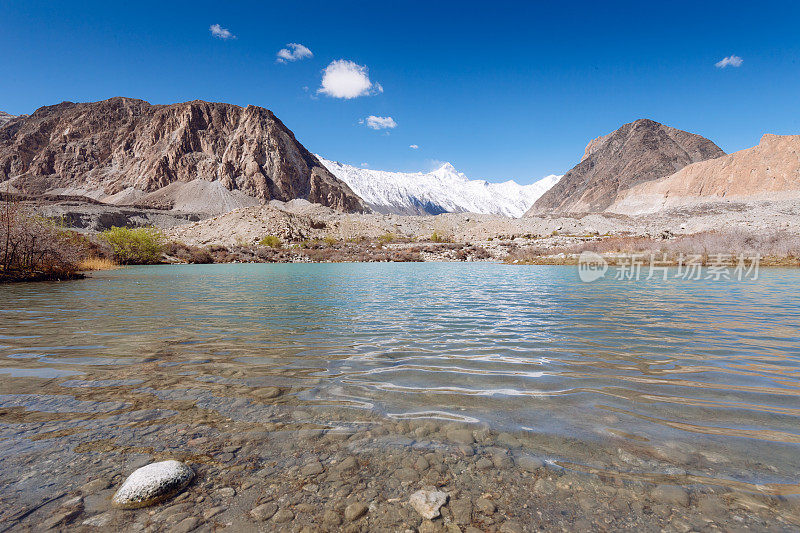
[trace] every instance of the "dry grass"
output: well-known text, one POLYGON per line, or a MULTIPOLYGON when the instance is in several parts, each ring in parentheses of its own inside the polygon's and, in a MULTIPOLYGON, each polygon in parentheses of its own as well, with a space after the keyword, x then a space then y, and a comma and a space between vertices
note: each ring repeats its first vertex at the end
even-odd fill
POLYGON ((570 247, 573 254, 586 250, 602 253, 665 253, 669 255, 688 254, 700 254, 706 256, 714 254, 759 254, 764 257, 800 257, 800 236, 783 231, 760 233, 743 230, 730 230, 732 231, 708 232, 678 236, 671 239, 658 239, 642 237, 615 237, 583 243, 570 247))
POLYGON ((728 231, 715 231, 676 236, 669 238, 621 236, 614 236, 563 246, 552 247, 538 246, 523 248, 508 255, 507 261, 512 262, 548 264, 562 263, 573 264, 580 252, 589 251, 604 255, 621 255, 642 254, 663 257, 666 253, 667 260, 676 261, 682 255, 700 255, 704 264, 719 254, 754 256, 758 254, 762 259, 762 264, 781 265, 797 265, 800 261, 800 236, 785 231, 759 232, 736 229, 728 231), (562 257, 553 257, 563 253, 562 257))
POLYGON ((89 271, 112 270, 120 267, 119 265, 109 258, 95 257, 87 257, 78 264, 78 269, 82 271, 89 271))

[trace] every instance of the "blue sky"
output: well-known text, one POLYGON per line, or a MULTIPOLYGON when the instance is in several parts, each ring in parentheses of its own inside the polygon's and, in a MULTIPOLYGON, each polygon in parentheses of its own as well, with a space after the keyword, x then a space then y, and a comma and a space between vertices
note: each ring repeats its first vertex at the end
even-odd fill
POLYGON ((800 133, 800 2, 467 2, 168 2, 52 2, 4 0, 0 7, 0 109, 16 115, 65 100, 92 101, 119 95, 135 97, 159 104, 198 99, 265 106, 277 114, 307 148, 328 158, 385 170, 419 170, 447 160, 472 178, 528 183, 550 173, 562 173, 578 162, 587 141, 642 116, 706 136, 729 152, 755 145, 763 133, 800 133), (280 63, 275 55, 289 43, 304 44, 314 55, 280 63), (353 65, 367 67, 371 88, 364 89, 353 76, 353 65), (320 92, 324 70, 337 60, 347 60, 331 72, 328 94, 320 92), (216 23, 236 38, 216 38, 209 28, 216 23), (732 54, 742 59, 741 66, 714 66, 732 54), (390 116, 396 127, 376 130, 367 126, 391 124, 390 116), (361 91, 364 95, 351 98, 334 97, 361 91))

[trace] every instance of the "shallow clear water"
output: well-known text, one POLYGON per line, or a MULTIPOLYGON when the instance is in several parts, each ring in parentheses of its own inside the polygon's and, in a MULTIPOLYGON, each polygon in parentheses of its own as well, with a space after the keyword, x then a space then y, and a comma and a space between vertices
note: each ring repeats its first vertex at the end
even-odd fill
POLYGON ((0 423, 6 439, 31 412, 58 414, 60 421, 108 417, 133 406, 142 409, 176 398, 174 390, 193 391, 180 397, 231 419, 258 422, 260 415, 246 399, 261 387, 276 386, 291 389, 291 404, 322 425, 356 424, 367 417, 461 421, 526 438, 549 460, 579 471, 609 471, 649 479, 672 475, 691 482, 755 488, 768 494, 797 494, 800 456, 800 270, 764 269, 757 281, 668 280, 579 282, 574 267, 483 264, 388 264, 301 264, 138 267, 99 273, 84 281, 0 286, 0 423))

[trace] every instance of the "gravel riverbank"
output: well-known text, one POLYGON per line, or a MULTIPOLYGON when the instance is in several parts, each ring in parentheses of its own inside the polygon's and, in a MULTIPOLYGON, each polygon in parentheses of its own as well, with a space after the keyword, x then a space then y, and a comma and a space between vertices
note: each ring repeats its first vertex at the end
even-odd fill
POLYGON ((360 411, 297 404, 294 391, 276 387, 243 388, 235 385, 234 396, 222 395, 222 385, 184 389, 164 376, 159 391, 130 378, 116 401, 109 382, 83 389, 46 411, 33 394, 3 394, 3 408, 0 520, 4 530, 31 531, 44 529, 154 531, 390 531, 449 532, 557 530, 711 531, 728 530, 790 531, 800 527, 800 503, 792 487, 750 485, 732 480, 706 479, 697 473, 726 458, 706 456, 695 450, 664 445, 655 449, 620 438, 600 445, 541 434, 496 432, 486 425, 430 419, 391 420, 360 411), (178 459, 191 466, 197 477, 184 491, 169 500, 141 509, 124 510, 113 507, 111 497, 134 469, 164 459, 178 459), (442 492, 448 496, 435 519, 424 518, 409 499, 418 490, 442 492), (86 411, 81 420, 57 414, 65 409, 86 411), (566 451, 587 461, 567 463, 559 459, 566 451))

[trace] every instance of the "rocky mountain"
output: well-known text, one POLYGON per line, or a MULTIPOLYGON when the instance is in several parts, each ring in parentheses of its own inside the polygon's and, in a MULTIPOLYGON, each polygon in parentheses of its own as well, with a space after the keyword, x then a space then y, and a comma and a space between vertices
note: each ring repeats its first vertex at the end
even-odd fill
POLYGON ((30 194, 82 195, 108 203, 214 214, 275 199, 285 201, 300 198, 344 211, 361 211, 366 208, 360 198, 344 183, 334 176, 296 140, 292 132, 269 110, 251 105, 245 108, 229 104, 196 101, 167 105, 153 105, 141 100, 118 97, 92 104, 67 102, 38 109, 32 115, 0 125, 0 190, 30 194))
POLYGON ((481 180, 470 180, 448 163, 431 172, 406 173, 382 171, 360 168, 316 157, 338 178, 349 185, 351 189, 363 199, 371 209, 377 212, 409 215, 434 215, 447 212, 465 212, 503 215, 518 218, 543 194, 559 180, 561 176, 548 176, 532 184, 523 186, 511 181, 500 183, 491 183, 481 180))
POLYGON ((629 214, 640 214, 680 207, 691 207, 716 202, 733 202, 744 203, 762 200, 784 200, 800 198, 800 135, 777 135, 765 134, 757 146, 714 159, 691 164, 671 175, 658 180, 640 184, 622 193, 608 211, 629 214))
POLYGON ((658 179, 672 174, 689 164, 722 156, 724 152, 711 141, 701 136, 666 126, 648 119, 641 119, 624 125, 615 131, 590 142, 580 163, 567 172, 560 181, 537 200, 526 215, 557 213, 602 212, 612 204, 620 193, 638 184, 658 179))
POLYGON ((0 111, 0 127, 1 127, 16 117, 7 113, 0 111))

